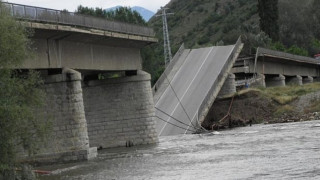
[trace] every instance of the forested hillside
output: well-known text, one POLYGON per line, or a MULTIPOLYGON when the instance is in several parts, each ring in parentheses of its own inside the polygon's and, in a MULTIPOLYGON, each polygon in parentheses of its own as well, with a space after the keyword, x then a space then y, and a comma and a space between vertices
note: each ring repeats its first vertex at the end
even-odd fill
MULTIPOLYGON (((266 47, 296 54, 311 56, 319 52, 320 42, 320 25, 319 21, 320 17, 320 1, 316 0, 278 0, 273 0, 277 7, 272 9, 278 12, 272 12, 267 8, 258 8, 258 2, 261 1, 267 4, 272 1, 260 0, 171 0, 166 7, 170 9, 167 11, 175 14, 168 17, 168 24, 173 55, 183 42, 187 48, 194 48, 213 45, 223 45, 234 44, 239 36, 242 35, 242 40, 245 44, 245 48, 243 54, 248 55, 253 54, 258 46, 266 47), (260 21, 259 11, 270 11, 265 13, 274 14, 278 13, 277 20, 268 23, 274 23, 278 25, 278 37, 273 39, 261 30, 259 21, 260 21)), ((145 48, 142 53, 144 69, 152 75, 154 82, 161 73, 164 67, 163 53, 162 28, 162 21, 161 17, 153 17, 149 22, 149 26, 153 27, 159 40, 159 43, 145 48)))

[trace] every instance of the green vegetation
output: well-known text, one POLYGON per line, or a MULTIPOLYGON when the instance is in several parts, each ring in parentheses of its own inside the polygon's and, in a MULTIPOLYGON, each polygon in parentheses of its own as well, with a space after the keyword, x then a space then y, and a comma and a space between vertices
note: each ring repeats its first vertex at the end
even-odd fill
POLYGON ((300 96, 313 92, 319 91, 320 89, 320 83, 310 83, 312 84, 308 84, 301 86, 295 85, 282 87, 278 87, 264 88, 260 89, 262 93, 263 94, 268 97, 269 97, 275 101, 276 102, 282 105, 285 105, 290 103, 300 96))
MULTIPOLYGON (((291 114, 295 112, 294 104, 292 104, 295 100, 304 95, 315 92, 320 91, 320 83, 311 83, 301 86, 295 85, 291 85, 283 87, 258 88, 253 88, 245 89, 240 91, 235 95, 240 96, 244 96, 247 94, 255 94, 258 96, 270 99, 273 103, 274 101, 275 110, 272 114, 276 117, 279 117, 286 113, 287 114, 291 114)), ((313 100, 310 106, 305 109, 306 114, 307 113, 312 112, 319 112, 320 110, 320 100, 318 99, 314 99, 316 100, 313 100)), ((231 97, 227 97, 225 98, 229 98, 231 97)))
POLYGON ((130 7, 120 7, 114 10, 106 11, 101 8, 95 8, 84 7, 80 5, 79 5, 76 11, 76 13, 87 15, 95 16, 98 17, 105 18, 109 20, 119 21, 124 22, 142 25, 146 25, 146 23, 142 16, 136 11, 131 9, 130 7))
POLYGON ((275 112, 274 111, 274 116, 276 117, 280 117, 282 115, 286 113, 288 114, 289 113, 293 113, 294 111, 294 107, 290 105, 282 105, 284 106, 279 106, 275 112))
POLYGON ((260 20, 260 29, 266 33, 271 39, 275 41, 279 40, 279 28, 278 21, 279 17, 278 4, 278 0, 258 0, 258 8, 260 20))
POLYGON ((44 94, 40 87, 41 85, 39 74, 33 71, 26 72, 28 71, 13 70, 14 67, 22 63, 25 58, 32 58, 30 55, 30 43, 27 30, 14 20, 9 14, 6 9, 2 6, 0 0, 0 87, 0 154, 0 178, 8 179, 12 178, 12 171, 17 165, 16 157, 18 152, 19 152, 23 149, 31 155, 35 153, 37 148, 37 143, 43 138, 47 128, 47 124, 41 120, 34 117, 34 108, 40 106, 41 106, 44 94), (33 138, 37 136, 37 141, 33 138))
POLYGON ((305 108, 304 112, 306 113, 319 112, 320 112, 320 99, 317 99, 313 100, 310 106, 306 108, 305 108))

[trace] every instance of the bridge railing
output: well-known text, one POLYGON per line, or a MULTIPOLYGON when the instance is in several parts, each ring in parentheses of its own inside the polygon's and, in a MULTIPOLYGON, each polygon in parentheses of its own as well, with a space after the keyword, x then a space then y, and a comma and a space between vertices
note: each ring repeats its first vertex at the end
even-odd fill
POLYGON ((154 85, 152 89, 153 90, 153 94, 155 94, 157 89, 159 89, 160 86, 166 81, 172 81, 167 78, 169 77, 167 77, 172 70, 175 65, 183 52, 185 49, 185 48, 184 44, 182 44, 172 59, 169 64, 165 69, 164 71, 158 79, 154 85))
POLYGON ((32 21, 45 22, 59 24, 77 26, 105 30, 124 33, 129 34, 153 37, 155 34, 152 28, 147 27, 138 25, 121 22, 107 20, 103 18, 101 18, 74 13, 45 8, 30 6, 18 4, 10 3, 3 2, 4 6, 8 8, 12 16, 13 16, 19 19, 28 20, 32 21))

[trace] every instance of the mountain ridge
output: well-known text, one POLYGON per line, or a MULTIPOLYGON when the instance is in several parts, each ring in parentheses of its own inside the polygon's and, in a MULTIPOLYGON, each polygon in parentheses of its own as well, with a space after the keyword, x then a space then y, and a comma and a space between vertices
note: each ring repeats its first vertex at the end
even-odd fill
MULTIPOLYGON (((147 23, 150 19, 155 13, 152 11, 140 6, 132 6, 134 7, 129 7, 133 10, 138 12, 143 18, 147 23)), ((125 7, 123 6, 117 5, 119 6, 116 6, 104 9, 105 11, 109 11, 114 10, 121 7, 125 7)))

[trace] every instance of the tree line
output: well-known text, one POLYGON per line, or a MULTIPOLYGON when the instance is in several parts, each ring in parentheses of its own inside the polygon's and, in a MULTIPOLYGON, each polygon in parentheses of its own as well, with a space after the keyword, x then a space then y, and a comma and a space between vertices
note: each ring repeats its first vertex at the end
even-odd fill
POLYGON ((96 8, 85 7, 81 5, 79 5, 76 10, 75 12, 79 14, 90 15, 92 16, 104 18, 110 20, 125 22, 129 23, 142 25, 146 25, 146 21, 143 18, 137 11, 133 10, 129 7, 119 7, 113 10, 109 10, 107 11, 101 8, 96 7, 96 8))

